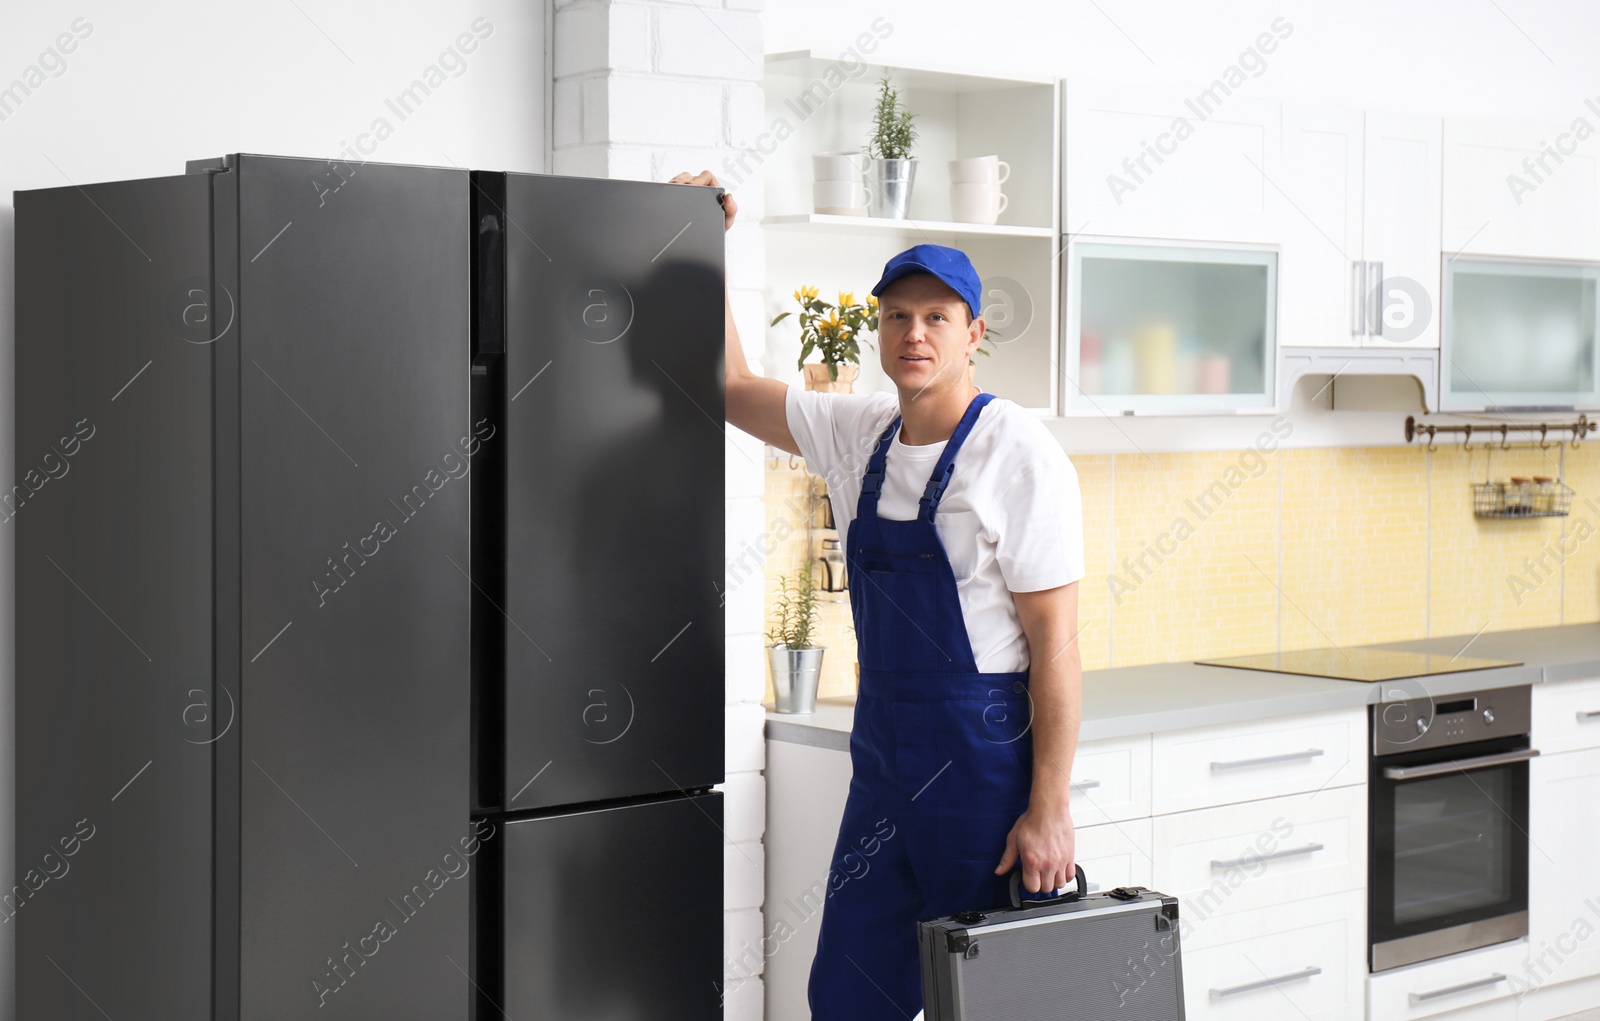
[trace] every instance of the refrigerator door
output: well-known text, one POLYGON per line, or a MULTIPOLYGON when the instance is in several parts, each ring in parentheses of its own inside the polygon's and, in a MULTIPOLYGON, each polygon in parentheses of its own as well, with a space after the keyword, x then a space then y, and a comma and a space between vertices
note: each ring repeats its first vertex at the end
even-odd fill
POLYGON ((239 770, 241 1016, 249 1020, 333 1016, 405 1019, 460 1018, 468 1009, 469 894, 464 855, 469 832, 470 619, 468 459, 475 447, 499 441, 473 432, 469 417, 469 181, 465 171, 368 163, 355 165, 245 155, 229 175, 238 182, 239 356, 231 397, 238 405, 243 725, 230 735, 239 770))
POLYGON ((504 594, 498 602, 504 652, 502 749, 479 749, 502 767, 484 770, 478 806, 511 811, 715 785, 723 779, 724 420, 722 370, 725 229, 717 189, 668 184, 544 176, 504 175, 505 357, 500 365, 506 437, 494 453, 504 458, 504 594))
POLYGON ((212 739, 233 717, 226 698, 213 688, 212 377, 209 183, 205 177, 173 177, 16 193, 15 481, 0 500, 0 517, 15 529, 16 868, 0 888, 0 920, 15 932, 17 1018, 210 1018, 213 950, 212 739))
POLYGON ((479 1003, 478 1018, 557 1019, 561 1021, 716 1021, 723 1016, 722 912, 723 880, 722 795, 709 793, 500 824, 502 832, 486 837, 486 846, 500 840, 504 911, 501 954, 503 993, 497 1008, 479 1003))

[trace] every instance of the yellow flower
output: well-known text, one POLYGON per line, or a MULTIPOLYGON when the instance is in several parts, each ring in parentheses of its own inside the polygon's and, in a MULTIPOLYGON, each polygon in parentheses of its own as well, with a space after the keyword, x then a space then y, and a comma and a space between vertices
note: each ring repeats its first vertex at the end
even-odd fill
POLYGON ((807 286, 803 285, 793 293, 797 302, 803 303, 816 298, 818 294, 818 289, 813 286, 807 286))
POLYGON ((840 292, 838 296, 838 305, 842 308, 847 307, 854 304, 853 292, 840 292))
POLYGON ((878 305, 878 298, 874 295, 869 295, 866 300, 866 303, 869 308, 876 308, 878 305))

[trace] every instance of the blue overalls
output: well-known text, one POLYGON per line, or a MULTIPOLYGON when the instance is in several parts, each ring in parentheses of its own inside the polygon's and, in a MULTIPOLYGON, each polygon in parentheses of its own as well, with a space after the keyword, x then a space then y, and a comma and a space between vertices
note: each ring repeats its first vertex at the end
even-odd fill
POLYGON ((831 866, 817 952, 808 984, 813 1021, 905 1021, 922 1008, 917 921, 962 911, 1008 905, 1007 875, 995 876, 1009 830, 1027 807, 1031 778, 1031 735, 1026 672, 978 672, 958 596, 956 578, 933 522, 957 455, 991 394, 981 393, 971 401, 928 481, 916 518, 899 522, 876 514, 888 449, 902 419, 897 415, 882 434, 868 464, 846 546, 850 595, 861 670, 850 748, 853 773, 831 866))

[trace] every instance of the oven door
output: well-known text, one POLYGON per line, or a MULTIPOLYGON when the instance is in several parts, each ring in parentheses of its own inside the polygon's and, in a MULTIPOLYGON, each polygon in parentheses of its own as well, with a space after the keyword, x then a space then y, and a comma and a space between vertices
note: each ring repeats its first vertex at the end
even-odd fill
POLYGON ((1369 781, 1369 933, 1372 971, 1378 971, 1527 935, 1528 841, 1528 759, 1537 754, 1524 736, 1443 748, 1373 757, 1369 781))

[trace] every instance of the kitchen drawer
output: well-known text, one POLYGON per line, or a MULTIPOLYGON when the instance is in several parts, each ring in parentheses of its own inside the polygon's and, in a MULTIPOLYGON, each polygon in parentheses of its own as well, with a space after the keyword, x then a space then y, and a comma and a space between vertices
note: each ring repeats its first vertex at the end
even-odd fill
POLYGON ((1090 893, 1118 886, 1139 885, 1153 888, 1152 874, 1151 820, 1145 818, 1075 829, 1075 858, 1084 870, 1089 883, 1090 893))
POLYGON ((1536 684, 1532 686, 1531 697, 1532 725, 1531 744, 1545 754, 1589 748, 1600 747, 1600 678, 1536 684))
POLYGON ((1211 927, 1206 943, 1192 945, 1180 909, 1180 938, 1187 1021, 1259 1021, 1264 1018, 1316 1021, 1362 1021, 1365 1014, 1365 896, 1361 890, 1294 901, 1229 916, 1211 927))
POLYGON ((1154 817, 1154 888, 1180 898, 1180 913, 1202 932, 1216 915, 1366 887, 1367 787, 1360 785, 1154 817))
MULTIPOLYGON (((1371 1021, 1408 1021, 1502 1000, 1501 1008, 1507 1021, 1515 1017, 1515 1002, 1511 997, 1524 977, 1523 962, 1528 953, 1528 941, 1524 938, 1368 976, 1368 1015, 1371 1021)), ((1470 1015, 1475 1019, 1500 1016, 1494 1007, 1481 1006, 1470 1015)))
POLYGON ((1367 717, 1365 707, 1233 725, 1190 729, 1152 735, 1152 810, 1156 815, 1349 784, 1366 782, 1367 717))
POLYGON ((1092 826, 1103 822, 1148 817, 1151 813, 1151 736, 1145 734, 1132 737, 1083 742, 1076 749, 1071 774, 1071 812, 1075 825, 1092 826))

